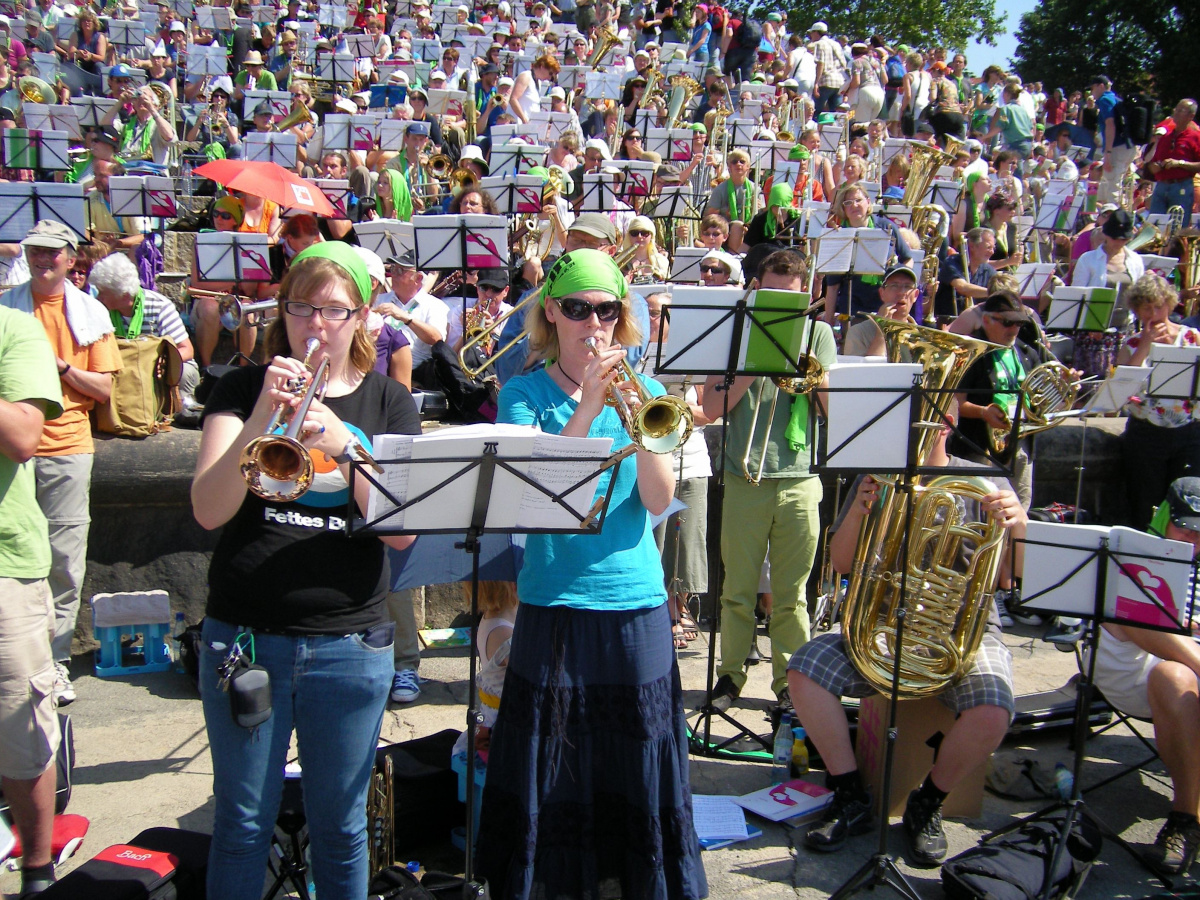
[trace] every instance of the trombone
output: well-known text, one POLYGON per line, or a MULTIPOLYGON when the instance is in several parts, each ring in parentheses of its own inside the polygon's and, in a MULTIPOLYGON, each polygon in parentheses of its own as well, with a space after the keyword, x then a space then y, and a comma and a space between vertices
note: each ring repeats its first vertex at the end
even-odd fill
POLYGON ((232 332, 246 323, 246 318, 251 314, 271 309, 277 306, 277 299, 259 300, 230 293, 189 288, 187 292, 192 299, 211 299, 217 302, 221 327, 232 332))
MULTIPOLYGON (((751 473, 751 458, 760 419, 764 418, 761 413, 756 414, 751 421, 742 462, 743 473, 748 483, 757 486, 761 484, 765 469, 765 461, 770 439, 770 434, 780 393, 785 393, 794 396, 809 393, 819 387, 825 376, 824 368, 818 359, 810 353, 806 356, 806 368, 804 374, 796 377, 774 377, 769 380, 774 383, 775 389, 765 416, 765 424, 761 438, 757 468, 751 473)), ((760 389, 758 410, 760 410, 768 388, 764 378, 760 389)))
POLYGON ((510 318, 518 314, 524 315, 539 298, 541 292, 535 290, 517 304, 490 323, 486 328, 481 328, 472 336, 465 340, 458 354, 460 367, 465 375, 472 380, 478 380, 482 373, 529 336, 528 329, 524 329, 510 341, 497 349, 477 366, 473 367, 466 362, 466 355, 468 351, 489 343, 502 333, 503 328, 510 318))
MULTIPOLYGON (((633 441, 640 449, 657 454, 671 453, 687 441, 693 430, 693 415, 685 401, 673 395, 652 396, 624 358, 618 366, 619 375, 609 386, 605 404, 615 409, 623 425, 633 441), (627 380, 636 387, 640 404, 636 410, 629 405, 620 386, 627 380)), ((584 342, 594 355, 599 355, 598 345, 594 338, 589 338, 584 342)))

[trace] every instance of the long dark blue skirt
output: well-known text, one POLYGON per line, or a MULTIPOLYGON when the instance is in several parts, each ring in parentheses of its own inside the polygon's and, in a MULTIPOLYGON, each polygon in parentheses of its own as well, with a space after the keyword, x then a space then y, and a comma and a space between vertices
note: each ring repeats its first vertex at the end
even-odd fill
POLYGON ((704 898, 708 888, 693 823, 686 734, 680 682, 667 608, 612 612, 520 605, 497 723, 492 734, 476 857, 478 873, 489 880, 493 897, 509 900, 571 900, 704 898))

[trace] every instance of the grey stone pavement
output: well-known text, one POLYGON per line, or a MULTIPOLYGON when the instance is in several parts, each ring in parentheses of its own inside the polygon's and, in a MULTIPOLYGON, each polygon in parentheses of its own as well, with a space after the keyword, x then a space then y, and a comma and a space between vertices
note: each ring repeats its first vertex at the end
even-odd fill
MULTIPOLYGON (((70 811, 89 817, 92 826, 80 853, 59 874, 112 844, 126 841, 144 828, 163 825, 208 831, 212 825, 211 764, 199 700, 185 676, 170 673, 101 680, 91 674, 91 656, 75 658, 72 666, 79 699, 69 708, 76 728, 76 785, 70 811)), ((759 821, 764 833, 760 838, 703 854, 711 898, 824 898, 843 884, 874 851, 876 833, 853 839, 839 854, 816 855, 803 848, 803 831, 759 821)), ((382 739, 396 742, 463 725, 467 692, 467 658, 461 651, 428 656, 422 661, 423 693, 419 702, 387 711, 382 739)), ((1088 796, 1088 805, 1098 818, 1137 845, 1151 842, 1169 808, 1169 787, 1159 766, 1152 766, 1088 796)), ((1075 671, 1075 659, 1034 638, 1036 629, 1020 627, 1005 638, 1013 650, 1018 691, 1022 694, 1061 687, 1075 671)), ((1086 898, 1138 898, 1152 894, 1161 887, 1116 844, 1106 841, 1099 864, 1093 870, 1079 895, 1086 898)), ((696 793, 742 794, 769 784, 768 765, 692 757, 691 776, 696 793)), ((980 820, 946 822, 952 855, 967 849, 986 829, 1003 825, 1015 815, 1042 807, 1039 801, 1011 802, 986 794, 980 820)), ((1145 752, 1130 734, 1119 729, 1089 742, 1084 785, 1114 771, 1118 761, 1141 759, 1145 752)), ((761 711, 769 694, 769 664, 753 666, 741 709, 733 708, 740 722, 765 732, 769 728, 761 711)), ((1065 730, 1011 738, 1000 752, 1032 751, 1043 765, 1069 760, 1065 730)), ((686 704, 690 710, 703 697, 707 661, 706 636, 680 655, 686 704)), ((936 870, 911 868, 901 861, 899 866, 923 898, 943 897, 936 870)), ((890 847, 900 853, 903 836, 897 819, 892 821, 890 847)), ((16 890, 17 874, 0 873, 0 891, 16 890)), ((450 860, 422 860, 446 869, 454 863, 450 860)))

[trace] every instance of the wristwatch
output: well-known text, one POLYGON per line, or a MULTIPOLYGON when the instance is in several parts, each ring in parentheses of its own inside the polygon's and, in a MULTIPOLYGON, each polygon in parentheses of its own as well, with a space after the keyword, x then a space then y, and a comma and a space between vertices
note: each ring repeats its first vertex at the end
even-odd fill
POLYGON ((351 433, 341 453, 333 457, 336 464, 348 464, 353 460, 361 458, 360 453, 362 446, 361 442, 357 436, 351 433))

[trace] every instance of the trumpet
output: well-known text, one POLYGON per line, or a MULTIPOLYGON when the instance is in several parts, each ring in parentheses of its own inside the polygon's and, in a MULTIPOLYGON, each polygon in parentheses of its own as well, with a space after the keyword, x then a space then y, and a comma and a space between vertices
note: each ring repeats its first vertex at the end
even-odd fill
MULTIPOLYGON (((671 453, 686 442, 692 433, 694 420, 690 409, 683 399, 670 395, 652 397, 626 360, 622 360, 618 367, 620 372, 616 380, 610 384, 605 403, 615 409, 623 425, 633 441, 640 449, 657 454, 671 453), (636 411, 631 407, 619 385, 626 380, 635 385, 640 404, 636 411)), ((599 349, 594 337, 584 342, 594 355, 599 355, 599 349)))
MULTIPOLYGON (((244 324, 249 316, 255 313, 275 309, 278 305, 278 301, 274 298, 260 301, 248 302, 242 302, 247 298, 241 298, 231 294, 227 294, 217 297, 221 325, 229 331, 235 331, 244 324)), ((264 318, 260 318, 254 323, 256 327, 265 327, 267 322, 264 318)))
POLYGON ((302 380, 305 390, 298 407, 282 404, 277 408, 264 433, 250 441, 240 455, 240 469, 250 491, 264 500, 286 502, 299 498, 311 487, 314 476, 314 463, 308 449, 301 443, 300 436, 306 414, 314 399, 323 394, 328 380, 329 359, 323 359, 314 372, 309 362, 321 343, 314 337, 307 341, 303 364, 312 375, 302 380))

